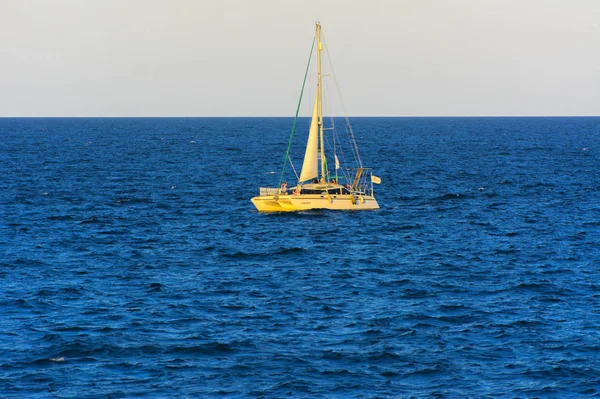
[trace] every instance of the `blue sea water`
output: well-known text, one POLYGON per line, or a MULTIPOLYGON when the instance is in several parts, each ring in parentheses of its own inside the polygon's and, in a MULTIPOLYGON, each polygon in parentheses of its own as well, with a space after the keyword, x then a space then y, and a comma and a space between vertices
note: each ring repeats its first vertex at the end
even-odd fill
POLYGON ((600 396, 600 117, 582 118, 360 118, 353 121, 363 160, 383 181, 375 190, 381 210, 355 213, 317 211, 304 213, 267 215, 257 213, 250 202, 260 186, 276 186, 292 123, 290 118, 0 119, 0 397, 5 398, 255 398, 569 398, 600 396))

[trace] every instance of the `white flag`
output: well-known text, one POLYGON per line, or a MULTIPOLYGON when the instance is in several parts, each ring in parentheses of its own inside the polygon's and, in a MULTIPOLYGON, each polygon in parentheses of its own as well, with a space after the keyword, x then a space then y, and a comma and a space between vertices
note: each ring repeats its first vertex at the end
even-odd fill
POLYGON ((376 184, 380 184, 381 182, 381 178, 378 177, 374 175, 371 175, 371 182, 376 184))
POLYGON ((340 164, 338 159, 336 155, 334 153, 335 161, 335 166, 336 170, 339 169, 340 169, 340 164))

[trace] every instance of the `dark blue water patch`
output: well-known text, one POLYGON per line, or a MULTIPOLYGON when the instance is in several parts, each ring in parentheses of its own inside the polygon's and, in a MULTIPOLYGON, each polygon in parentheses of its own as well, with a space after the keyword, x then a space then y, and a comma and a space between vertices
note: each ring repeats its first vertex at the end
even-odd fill
MULTIPOLYGON (((363 160, 383 181, 375 190, 381 210, 359 213, 316 211, 276 215, 257 214, 249 200, 260 186, 276 185, 292 121, 288 118, 56 119, 1 119, 0 196, 0 396, 9 398, 138 397, 598 397, 599 274, 600 182, 597 171, 600 154, 600 118, 359 118, 355 124, 363 160)), ((303 155, 291 154, 297 164, 303 155)))

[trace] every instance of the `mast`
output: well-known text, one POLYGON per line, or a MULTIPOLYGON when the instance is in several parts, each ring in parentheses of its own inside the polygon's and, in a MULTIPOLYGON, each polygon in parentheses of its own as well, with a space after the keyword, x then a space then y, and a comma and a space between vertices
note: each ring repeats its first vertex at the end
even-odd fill
POLYGON ((322 45, 321 38, 321 26, 318 21, 316 24, 317 50, 317 58, 318 80, 317 94, 318 100, 318 118, 319 134, 320 144, 321 166, 321 182, 324 183, 326 176, 325 164, 324 143, 323 120, 323 114, 322 97, 323 93, 322 86, 321 58, 322 45))

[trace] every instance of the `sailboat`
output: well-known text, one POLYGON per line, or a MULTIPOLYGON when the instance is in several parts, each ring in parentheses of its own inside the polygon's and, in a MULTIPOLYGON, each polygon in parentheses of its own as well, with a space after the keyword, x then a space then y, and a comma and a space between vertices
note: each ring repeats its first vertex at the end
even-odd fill
MULTIPOLYGON (((316 23, 315 37, 311 51, 311 58, 316 43, 317 81, 315 99, 302 168, 297 178, 297 185, 289 187, 283 178, 286 165, 290 163, 295 172, 289 153, 292 145, 288 145, 278 187, 274 188, 259 187, 260 195, 251 199, 257 210, 264 213, 305 211, 315 209, 340 210, 372 210, 380 208, 374 196, 373 183, 379 184, 382 179, 371 174, 371 169, 363 167, 358 151, 353 131, 346 116, 344 126, 352 149, 351 153, 356 164, 354 168, 342 168, 339 158, 346 159, 344 152, 335 145, 341 140, 336 140, 334 118, 331 118, 331 126, 325 127, 323 112, 323 77, 321 61, 324 47, 322 32, 320 23, 316 23), (333 163, 332 169, 327 162, 327 156, 333 163), (329 146, 326 150, 326 142, 329 146)), ((303 90, 305 85, 310 64, 310 60, 304 77, 303 90)), ((298 110, 292 130, 292 138, 298 117, 298 110)))

